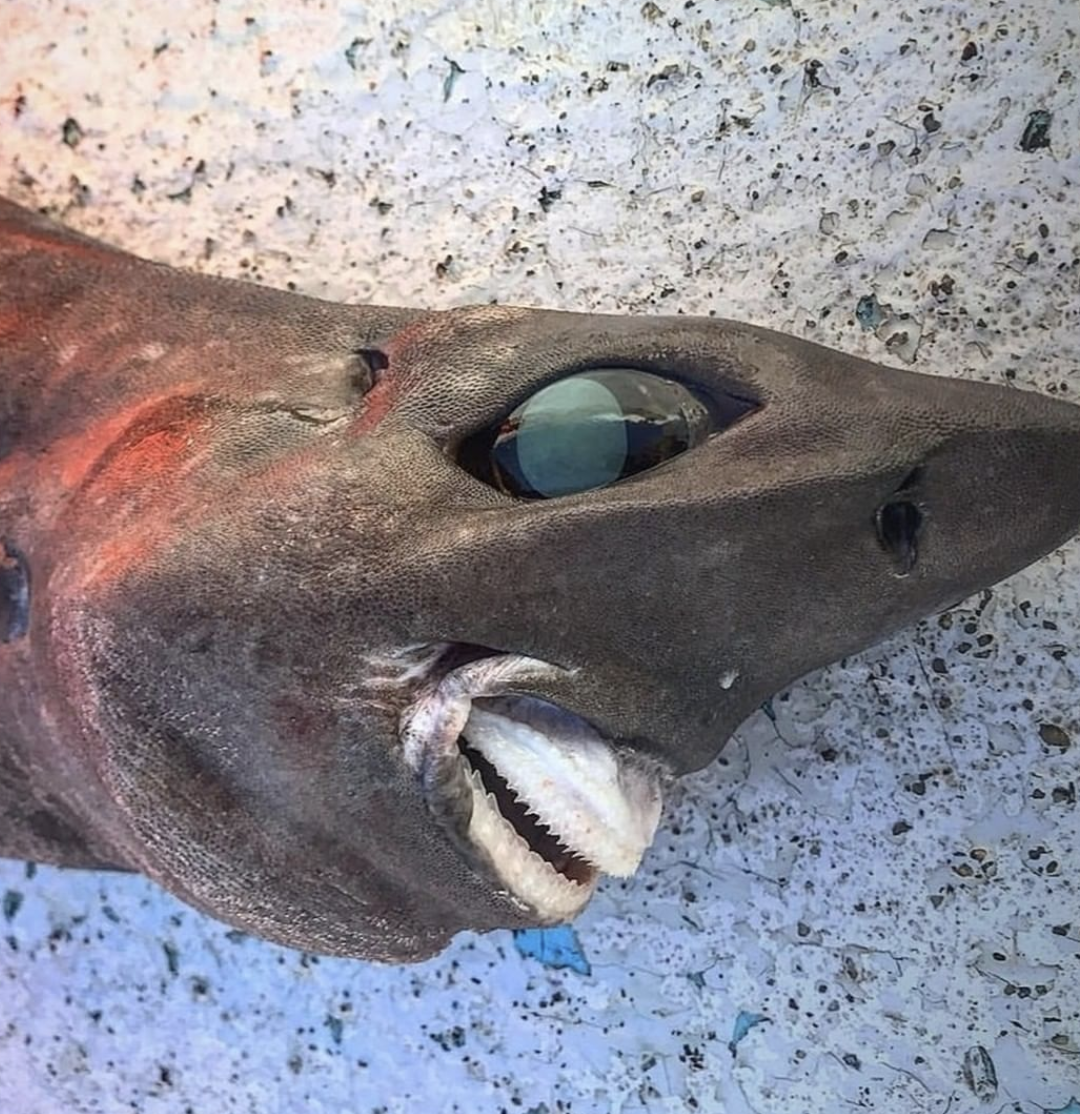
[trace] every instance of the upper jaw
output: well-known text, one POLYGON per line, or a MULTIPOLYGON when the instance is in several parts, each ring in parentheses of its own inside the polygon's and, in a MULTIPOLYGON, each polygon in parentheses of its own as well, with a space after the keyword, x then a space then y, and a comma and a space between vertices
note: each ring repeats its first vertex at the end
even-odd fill
POLYGON ((405 760, 418 774, 427 804, 469 865, 481 872, 519 911, 540 924, 572 919, 590 899, 602 873, 628 876, 636 870, 656 831, 661 814, 664 773, 655 762, 615 746, 579 715, 524 693, 545 680, 571 672, 535 659, 506 653, 472 659, 451 647, 430 665, 426 679, 400 717, 399 731, 405 760))

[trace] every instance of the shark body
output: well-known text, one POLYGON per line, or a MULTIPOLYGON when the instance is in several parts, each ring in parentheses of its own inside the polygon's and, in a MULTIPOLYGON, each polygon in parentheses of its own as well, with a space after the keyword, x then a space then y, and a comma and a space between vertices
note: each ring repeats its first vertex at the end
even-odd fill
POLYGON ((441 312, 332 304, 249 284, 200 277, 137 259, 0 200, 0 854, 72 866, 140 870, 189 903, 250 933, 313 951, 403 962, 433 954, 459 930, 550 924, 574 916, 604 873, 631 874, 655 829, 665 781, 707 765, 747 714, 784 686, 1026 566, 1080 528, 1080 408, 1026 391, 889 369, 769 330, 718 319, 615 317, 490 306, 441 312))

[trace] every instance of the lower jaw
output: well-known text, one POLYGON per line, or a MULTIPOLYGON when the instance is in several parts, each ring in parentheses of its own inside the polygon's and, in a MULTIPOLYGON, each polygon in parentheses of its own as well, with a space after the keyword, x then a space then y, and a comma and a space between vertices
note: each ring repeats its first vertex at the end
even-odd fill
POLYGON ((652 837, 661 812, 659 776, 619 754, 584 719, 521 693, 566 671, 538 660, 512 655, 498 655, 470 661, 426 685, 419 698, 402 715, 400 732, 406 759, 418 773, 431 811, 458 847, 463 857, 536 924, 556 923, 576 917, 593 895, 602 873, 631 874, 652 837), (521 719, 521 732, 511 729, 504 749, 489 709, 495 705, 506 721, 521 719), (531 787, 520 801, 503 772, 504 765, 531 787), (526 721, 539 717, 545 730, 536 730, 526 721), (483 735, 479 749, 469 735, 483 735))
POLYGON ((575 856, 563 856, 563 869, 540 851, 504 815, 495 795, 487 789, 479 772, 473 767, 467 774, 472 807, 465 836, 471 851, 482 854, 489 874, 497 878, 510 898, 544 923, 557 923, 573 919, 591 899, 599 880, 600 870, 575 856))

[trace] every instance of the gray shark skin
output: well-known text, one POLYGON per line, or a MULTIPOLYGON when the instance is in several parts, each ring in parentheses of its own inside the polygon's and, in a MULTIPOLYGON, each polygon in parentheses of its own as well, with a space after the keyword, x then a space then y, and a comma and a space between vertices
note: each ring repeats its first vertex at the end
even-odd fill
MULTIPOLYGON (((708 765, 743 719, 783 686, 1023 568, 1080 528, 1080 409, 1030 392, 889 369, 768 330, 716 319, 616 317, 488 306, 440 312, 336 304, 149 264, 0 201, 0 854, 64 865, 141 871, 188 903, 243 930, 308 951, 394 961, 420 960, 444 947, 456 932, 553 923, 586 902, 609 832, 630 831, 627 862, 648 842, 663 781, 708 765), (549 383, 592 368, 637 369, 689 387, 727 414, 700 444, 615 482, 549 498, 519 498, 464 463, 468 448, 549 383), (608 779, 595 794, 631 819, 596 820, 583 773, 580 806, 562 806, 577 777, 523 790, 563 843, 534 857, 556 879, 525 885, 499 839, 480 830, 474 784, 483 761, 460 750, 466 719, 488 702, 497 778, 506 719, 525 725, 505 780, 529 779, 527 747, 560 770, 577 769, 577 746, 608 779)), ((531 856, 545 837, 524 831, 517 851, 531 856)))

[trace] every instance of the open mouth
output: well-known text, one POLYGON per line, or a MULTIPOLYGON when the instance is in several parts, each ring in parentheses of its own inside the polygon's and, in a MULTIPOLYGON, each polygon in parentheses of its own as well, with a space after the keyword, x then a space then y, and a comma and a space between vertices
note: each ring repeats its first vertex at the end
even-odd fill
POLYGON ((462 852, 539 921, 551 923, 573 918, 590 899, 601 874, 633 875, 656 831, 662 806, 659 772, 636 756, 619 751, 582 718, 549 702, 507 691, 557 667, 511 654, 471 662, 451 671, 430 686, 402 717, 402 735, 406 756, 421 775, 430 808, 454 838, 462 852))

